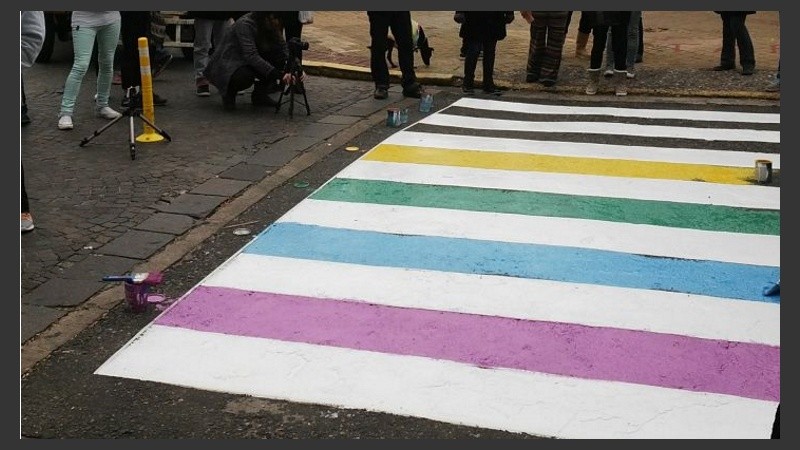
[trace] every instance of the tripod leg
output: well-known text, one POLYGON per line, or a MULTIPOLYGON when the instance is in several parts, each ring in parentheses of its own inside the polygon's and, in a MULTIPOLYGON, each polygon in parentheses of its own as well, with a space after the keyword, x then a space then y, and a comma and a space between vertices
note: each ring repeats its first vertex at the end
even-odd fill
POLYGON ((84 138, 80 142, 79 146, 83 147, 90 141, 96 137, 116 123, 124 116, 119 116, 106 124, 100 128, 94 131, 92 135, 84 138))
POLYGON ((295 101, 294 97, 295 95, 295 91, 294 86, 290 85, 289 88, 289 116, 293 118, 293 113, 295 101))
POLYGON ((162 129, 158 127, 143 115, 141 113, 137 115, 140 119, 152 128, 159 134, 165 138, 169 141, 171 141, 171 137, 162 129))
POLYGON ((307 98, 306 91, 304 86, 301 81, 300 87, 301 85, 304 104, 307 112, 307 116, 311 114, 309 104, 307 98))
POLYGON ((130 126, 129 141, 130 156, 131 160, 135 160, 136 154, 135 137, 135 133, 134 120, 133 115, 130 115, 129 126, 130 126))
POLYGON ((283 99, 285 92, 286 86, 285 86, 282 81, 280 87, 280 92, 281 92, 275 108, 275 112, 277 113, 282 105, 283 99))

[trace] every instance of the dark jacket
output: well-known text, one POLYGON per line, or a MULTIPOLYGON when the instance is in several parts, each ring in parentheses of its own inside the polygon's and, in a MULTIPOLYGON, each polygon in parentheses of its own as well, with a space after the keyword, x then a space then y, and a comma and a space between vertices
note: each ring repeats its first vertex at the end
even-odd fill
POLYGON ((628 23, 630 19, 630 11, 582 11, 582 14, 587 14, 589 15, 592 26, 597 25, 608 26, 619 25, 623 25, 628 23))
POLYGON ((234 72, 241 67, 250 66, 258 75, 259 79, 265 81, 279 77, 283 74, 289 54, 287 45, 282 33, 279 33, 277 44, 271 44, 259 38, 254 13, 251 12, 242 16, 226 29, 220 46, 214 50, 204 74, 207 79, 225 96, 229 81, 234 72))
POLYGON ((186 16, 188 18, 194 19, 201 18, 199 19, 220 20, 227 20, 231 18, 236 20, 248 11, 187 11, 186 16))
POLYGON ((456 15, 463 13, 464 20, 460 28, 459 35, 460 37, 472 40, 478 40, 491 39, 502 40, 507 36, 506 25, 514 20, 514 11, 456 11, 456 15))

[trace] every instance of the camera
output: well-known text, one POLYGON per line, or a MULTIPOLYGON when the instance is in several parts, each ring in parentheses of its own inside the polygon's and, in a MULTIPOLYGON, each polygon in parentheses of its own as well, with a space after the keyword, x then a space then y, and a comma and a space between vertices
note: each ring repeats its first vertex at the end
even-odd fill
POLYGON ((293 37, 287 43, 291 52, 294 54, 296 54, 304 50, 309 50, 309 43, 300 39, 301 38, 293 37))

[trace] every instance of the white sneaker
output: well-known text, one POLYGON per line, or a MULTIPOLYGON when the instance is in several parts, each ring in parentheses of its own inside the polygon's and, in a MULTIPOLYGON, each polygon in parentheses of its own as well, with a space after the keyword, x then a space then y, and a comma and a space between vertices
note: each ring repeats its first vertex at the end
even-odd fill
POLYGON ((635 72, 633 70, 629 70, 626 75, 628 79, 634 79, 636 76, 635 72))
POLYGON ((97 117, 99 117, 110 120, 115 119, 123 115, 121 113, 111 108, 112 107, 104 106, 106 107, 97 108, 95 113, 97 117))
POLYGON ((70 130, 74 128, 73 123, 70 115, 64 115, 59 118, 58 124, 58 128, 61 130, 70 130))
POLYGON ((614 70, 612 69, 606 69, 603 74, 604 77, 610 77, 614 75, 614 70))

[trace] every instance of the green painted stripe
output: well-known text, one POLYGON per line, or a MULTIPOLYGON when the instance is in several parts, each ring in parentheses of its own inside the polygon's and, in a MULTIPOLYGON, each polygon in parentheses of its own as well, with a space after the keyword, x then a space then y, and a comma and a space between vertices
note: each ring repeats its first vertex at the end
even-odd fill
POLYGON ((586 196, 453 186, 427 185, 370 180, 334 178, 310 197, 315 199, 335 201, 439 208, 552 217, 558 217, 654 225, 670 227, 753 234, 780 235, 780 210, 761 210, 723 206, 644 200, 586 196))
POLYGON ((745 185, 755 183, 753 168, 731 167, 703 164, 665 162, 550 155, 518 153, 514 152, 491 152, 471 150, 436 148, 388 144, 380 144, 364 156, 361 160, 366 160, 399 163, 409 163, 506 170, 580 174, 636 178, 662 179, 745 185))

